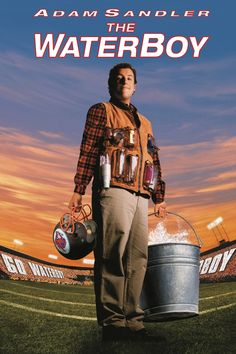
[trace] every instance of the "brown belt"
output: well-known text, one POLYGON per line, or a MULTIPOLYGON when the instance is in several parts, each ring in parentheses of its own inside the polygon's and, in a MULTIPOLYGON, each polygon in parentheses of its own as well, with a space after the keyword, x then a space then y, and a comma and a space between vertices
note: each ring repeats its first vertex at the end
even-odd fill
POLYGON ((142 193, 139 191, 138 192, 128 189, 123 188, 118 186, 110 186, 110 188, 114 188, 123 189, 127 191, 136 196, 140 196, 146 199, 150 199, 150 196, 148 194, 142 193))

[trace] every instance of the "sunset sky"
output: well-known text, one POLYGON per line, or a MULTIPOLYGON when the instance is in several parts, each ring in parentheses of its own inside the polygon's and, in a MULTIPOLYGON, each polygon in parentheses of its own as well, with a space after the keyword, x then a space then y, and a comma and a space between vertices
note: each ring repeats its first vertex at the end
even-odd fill
MULTIPOLYGON (((192 223, 204 242, 203 251, 219 244, 212 231, 207 230, 207 224, 220 216, 224 218, 223 225, 229 240, 235 240, 236 200, 236 93, 235 76, 236 59, 234 33, 234 4, 229 10, 223 2, 207 1, 126 1, 124 6, 117 1, 70 2, 59 1, 41 1, 18 3, 9 2, 2 5, 0 41, 0 143, 0 194, 0 232, 1 244, 48 261, 48 253, 57 254, 52 242, 52 232, 61 215, 68 210, 67 206, 74 187, 73 182, 87 109, 94 103, 108 100, 107 79, 109 68, 121 61, 128 61, 136 67, 138 75, 138 85, 133 101, 140 111, 151 120, 160 150, 163 178, 167 184, 166 200, 170 211, 179 213, 192 223), (98 59, 94 57, 87 59, 68 58, 64 59, 36 59, 34 55, 33 35, 36 31, 44 34, 51 32, 72 35, 109 35, 106 30, 107 19, 101 13, 107 8, 117 8, 121 11, 130 10, 178 10, 180 14, 189 9, 203 9, 212 11, 209 18, 167 18, 158 19, 154 17, 129 19, 121 17, 115 19, 119 22, 136 22, 137 29, 134 35, 141 37, 144 32, 160 32, 169 37, 177 35, 201 37, 207 35, 211 36, 199 59, 193 59, 190 53, 183 58, 175 59, 164 57, 157 59, 130 59, 128 55, 121 60, 117 58, 98 59), (99 10, 101 15, 95 18, 60 19, 32 17, 41 8, 60 10, 99 10), (19 247, 12 243, 15 238, 22 240, 24 245, 19 247)), ((81 265, 83 261, 68 261, 60 255, 55 263, 75 265, 81 265)), ((90 202, 90 186, 83 201, 90 202)))

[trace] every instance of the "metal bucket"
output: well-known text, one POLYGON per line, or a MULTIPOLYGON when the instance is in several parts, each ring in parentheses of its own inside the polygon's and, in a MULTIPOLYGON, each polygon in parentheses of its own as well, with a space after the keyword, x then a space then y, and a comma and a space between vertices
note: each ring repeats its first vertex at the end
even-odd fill
POLYGON ((144 312, 144 321, 154 322, 155 321, 168 321, 186 318, 198 315, 199 289, 199 274, 200 252, 200 247, 202 243, 192 226, 182 217, 177 214, 169 213, 181 217, 191 227, 197 239, 198 245, 194 245, 186 243, 167 243, 152 245, 148 247, 148 263, 140 300, 140 305, 144 312))

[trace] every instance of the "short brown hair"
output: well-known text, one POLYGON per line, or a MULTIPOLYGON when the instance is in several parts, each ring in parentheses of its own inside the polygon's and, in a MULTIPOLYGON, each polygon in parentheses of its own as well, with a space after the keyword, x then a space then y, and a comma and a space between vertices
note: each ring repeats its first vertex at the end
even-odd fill
POLYGON ((131 69, 134 75, 134 81, 136 85, 137 81, 136 71, 132 66, 131 64, 127 63, 119 63, 112 68, 109 73, 108 83, 108 87, 110 95, 112 96, 112 94, 114 87, 115 82, 117 75, 118 74, 120 69, 127 68, 131 69))

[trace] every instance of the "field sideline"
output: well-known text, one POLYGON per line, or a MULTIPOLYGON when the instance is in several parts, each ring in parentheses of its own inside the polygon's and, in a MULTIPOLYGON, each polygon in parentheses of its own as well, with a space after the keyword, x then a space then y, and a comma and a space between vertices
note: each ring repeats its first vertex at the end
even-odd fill
POLYGON ((233 343, 233 331, 236 303, 236 283, 204 284, 200 286, 200 316, 185 320, 162 323, 149 323, 145 325, 153 335, 164 335, 167 340, 166 345, 155 343, 135 343, 131 342, 119 343, 101 343, 101 332, 97 325, 95 309, 93 287, 66 285, 5 280, 0 280, 0 295, 1 343, 0 352, 4 354, 13 353, 28 354, 39 353, 71 353, 123 353, 138 354, 165 353, 182 354, 235 353, 235 343, 233 343))

